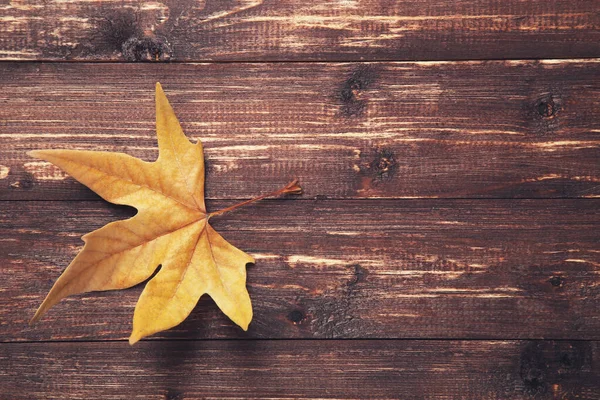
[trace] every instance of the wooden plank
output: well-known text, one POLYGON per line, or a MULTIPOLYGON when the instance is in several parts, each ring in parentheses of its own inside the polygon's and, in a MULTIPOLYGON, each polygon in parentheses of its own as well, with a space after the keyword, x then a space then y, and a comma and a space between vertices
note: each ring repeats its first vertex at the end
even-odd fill
POLYGON ((361 60, 427 60, 600 57, 600 19, 597 0, 562 1, 558 0, 534 0, 525 2, 518 0, 476 0, 465 2, 430 0, 414 0, 398 2, 389 0, 355 0, 334 2, 290 0, 280 1, 246 0, 151 2, 136 0, 114 0, 98 2, 71 0, 40 4, 32 1, 6 2, 0 5, 1 25, 0 58, 12 60, 204 61, 361 60))
POLYGON ((142 342, 132 347, 122 342, 99 343, 9 344, 0 345, 0 393, 9 394, 11 399, 145 399, 269 398, 286 399, 310 398, 367 399, 379 398, 442 399, 497 399, 562 398, 597 399, 600 395, 599 342, 497 341, 302 341, 188 341, 142 342))
MULTIPOLYGON (((443 200, 265 201, 213 220, 215 227, 231 243, 255 256, 257 264, 248 268, 248 285, 254 308, 254 320, 246 334, 227 319, 208 297, 203 298, 191 316, 181 326, 156 336, 162 338, 385 338, 600 339, 600 320, 595 316, 600 305, 600 200, 443 200)), ((133 311, 143 285, 127 291, 102 292, 70 297, 52 309, 42 321, 30 327, 26 324, 54 282, 82 246, 80 236, 111 221, 133 215, 129 209, 102 202, 2 202, 0 209, 0 310, 0 341, 126 339, 130 334, 133 311)), ((209 202, 209 211, 226 206, 228 202, 209 202)))
POLYGON ((402 198, 439 198, 600 197, 600 121, 597 117, 600 109, 600 60, 338 64, 305 63, 283 64, 178 64, 167 67, 149 64, 72 64, 0 63, 0 73, 3 90, 0 94, 0 200, 96 199, 91 192, 46 163, 27 158, 25 151, 36 148, 72 148, 121 151, 149 160, 156 158, 153 94, 155 80, 162 82, 189 137, 204 140, 208 165, 208 198, 247 198, 270 191, 296 175, 303 184, 306 197, 354 198, 377 197, 402 198))

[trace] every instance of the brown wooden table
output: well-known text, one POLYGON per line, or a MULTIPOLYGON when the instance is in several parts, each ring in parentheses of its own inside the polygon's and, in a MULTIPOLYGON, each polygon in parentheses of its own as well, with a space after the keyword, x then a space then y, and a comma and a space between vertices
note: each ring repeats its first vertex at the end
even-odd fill
POLYGON ((600 1, 518 0, 495 1, 389 0, 54 1, 0 0, 0 375, 0 399, 131 399, 274 398, 600 399, 600 58, 600 1), (81 235, 114 220, 132 216, 133 210, 107 203, 51 165, 25 156, 30 149, 63 148, 121 151, 150 161, 156 157, 153 93, 155 81, 161 81, 190 139, 202 139, 206 149, 208 206, 211 211, 271 190, 298 176, 305 190, 302 197, 263 201, 214 221, 222 235, 257 259, 248 271, 248 286, 254 305, 254 319, 247 333, 240 330, 205 296, 184 324, 130 347, 127 343, 134 307, 143 285, 124 291, 93 293, 65 299, 34 327, 26 324, 54 281, 82 246, 81 235))

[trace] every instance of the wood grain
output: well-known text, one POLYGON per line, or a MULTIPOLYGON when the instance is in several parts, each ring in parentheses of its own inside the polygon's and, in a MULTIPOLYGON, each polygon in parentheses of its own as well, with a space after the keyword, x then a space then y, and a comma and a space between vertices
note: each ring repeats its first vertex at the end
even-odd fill
POLYGON ((1 345, 0 362, 7 367, 1 374, 0 393, 11 393, 11 399, 138 399, 278 398, 283 399, 315 398, 348 399, 398 398, 457 399, 559 399, 563 398, 596 399, 600 396, 600 348, 598 342, 500 341, 300 341, 199 341, 143 342, 131 347, 124 342, 102 343, 55 343, 49 351, 47 344, 36 343, 1 345))
POLYGON ((248 398, 600 399, 600 229, 600 14, 597 0, 458 0, 346 0, 326 1, 272 0, 112 0, 0 1, 0 399, 158 399, 162 400, 248 398), (208 208, 212 210, 273 190, 297 176, 305 189, 303 196, 261 202, 214 220, 215 228, 235 245, 252 254, 258 262, 248 267, 248 285, 256 315, 247 333, 240 330, 205 296, 185 323, 131 347, 127 344, 134 308, 143 284, 129 290, 78 295, 64 300, 34 327, 26 324, 58 276, 82 247, 80 236, 111 221, 133 216, 133 209, 110 205, 51 165, 25 156, 30 149, 65 148, 122 151, 149 161, 156 157, 153 92, 156 80, 163 84, 189 138, 202 140, 206 148, 208 208))
POLYGON ((397 2, 388 0, 342 0, 335 2, 323 1, 279 0, 163 1, 159 2, 113 0, 98 2, 75 0, 43 3, 29 0, 17 2, 3 2, 0 6, 0 58, 10 60, 212 61, 369 60, 441 60, 519 58, 571 58, 600 56, 600 17, 597 0, 562 1, 558 0, 507 1, 489 0, 460 1, 414 0, 397 2))
POLYGON ((208 198, 247 198, 270 191, 294 177, 299 177, 307 197, 350 198, 563 198, 600 196, 600 80, 600 60, 539 61, 394 63, 195 64, 159 65, 117 64, 76 64, 2 63, 0 69, 3 90, 0 97, 0 200, 98 199, 95 195, 45 162, 28 158, 26 150, 45 148, 71 148, 120 151, 151 161, 156 157, 153 93, 155 81, 161 81, 189 137, 204 141, 208 166, 207 191, 208 198))
MULTIPOLYGON (((254 308, 254 320, 245 334, 225 317, 208 297, 203 298, 191 316, 180 326, 152 338, 397 338, 600 339, 600 322, 595 316, 600 305, 600 230, 600 200, 385 200, 305 201, 292 199, 261 202, 214 220, 214 227, 231 243, 255 256, 257 264, 248 268, 248 285, 254 308)), ((0 341, 46 340, 115 340, 129 337, 133 309, 144 285, 125 291, 102 292, 70 297, 51 310, 43 320, 31 327, 26 325, 52 284, 82 246, 80 236, 109 222, 132 215, 131 210, 103 202, 2 202, 0 212, 0 310, 4 323, 0 325, 0 341)), ((209 202, 209 210, 225 207, 228 202, 209 202)))

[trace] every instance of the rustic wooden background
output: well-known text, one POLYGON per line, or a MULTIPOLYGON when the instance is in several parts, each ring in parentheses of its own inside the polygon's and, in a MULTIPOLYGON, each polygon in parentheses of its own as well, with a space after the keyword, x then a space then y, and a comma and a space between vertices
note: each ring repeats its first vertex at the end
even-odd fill
POLYGON ((289 398, 599 399, 600 389, 600 1, 543 0, 350 0, 324 1, 270 0, 54 1, 0 0, 0 399, 112 399, 289 398), (188 136, 205 142, 208 207, 213 210, 276 188, 297 176, 306 190, 301 197, 263 201, 214 221, 216 230, 258 260, 248 271, 248 286, 254 305, 254 320, 246 334, 225 318, 210 299, 205 297, 184 324, 130 347, 127 343, 134 307, 143 286, 124 291, 95 293, 67 298, 34 327, 26 324, 58 276, 82 246, 80 235, 132 214, 132 209, 111 205, 51 165, 25 156, 30 149, 67 148, 121 151, 150 161, 156 157, 153 92, 156 80, 163 84, 188 136))

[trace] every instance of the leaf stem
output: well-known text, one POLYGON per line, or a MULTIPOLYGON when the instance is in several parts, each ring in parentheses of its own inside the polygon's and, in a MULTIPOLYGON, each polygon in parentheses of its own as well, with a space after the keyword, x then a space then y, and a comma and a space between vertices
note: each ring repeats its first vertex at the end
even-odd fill
POLYGON ((280 196, 284 194, 301 194, 302 188, 298 184, 298 179, 294 179, 284 187, 276 191, 248 200, 242 202, 226 208, 213 212, 208 214, 207 219, 210 219, 211 217, 221 215, 228 212, 245 205, 270 197, 276 197, 280 196))

